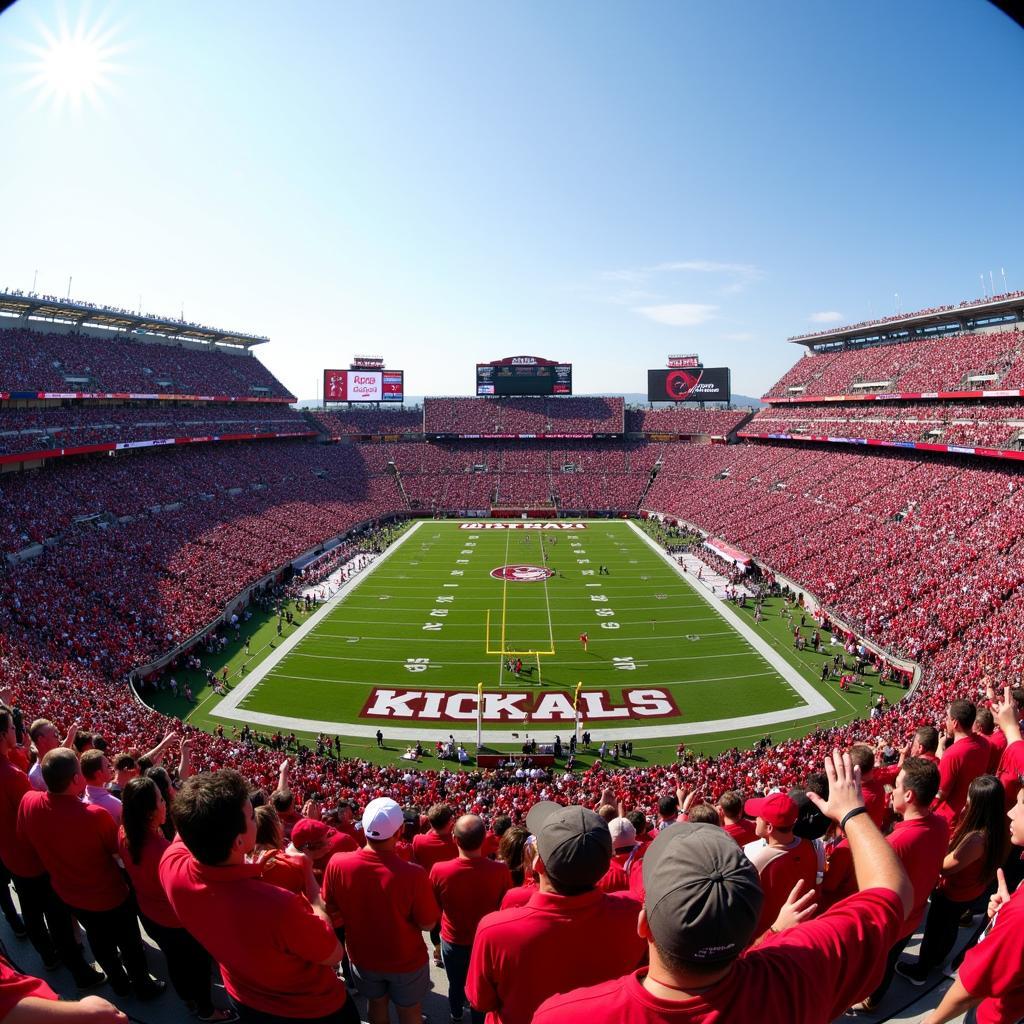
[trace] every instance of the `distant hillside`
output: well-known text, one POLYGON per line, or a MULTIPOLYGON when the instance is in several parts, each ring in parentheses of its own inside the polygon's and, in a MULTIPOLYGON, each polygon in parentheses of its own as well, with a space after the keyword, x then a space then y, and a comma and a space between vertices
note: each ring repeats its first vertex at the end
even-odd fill
MULTIPOLYGON (((752 407, 756 409, 764 406, 760 399, 740 394, 734 394, 732 404, 741 407, 752 407)), ((647 405, 646 395, 639 393, 627 393, 623 395, 627 405, 647 405)), ((319 401, 314 399, 302 399, 297 404, 299 408, 314 408, 319 406, 319 401)), ((423 396, 407 395, 405 401, 405 406, 410 406, 422 404, 423 396)), ((602 393, 593 397, 618 397, 606 393, 602 393)), ((672 403, 655 403, 659 405, 669 405, 672 403)))

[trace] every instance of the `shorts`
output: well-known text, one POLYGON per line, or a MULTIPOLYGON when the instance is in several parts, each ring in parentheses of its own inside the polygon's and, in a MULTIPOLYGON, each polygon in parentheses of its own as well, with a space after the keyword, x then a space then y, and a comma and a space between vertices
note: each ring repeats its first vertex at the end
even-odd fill
POLYGON ((425 961, 422 967, 412 972, 396 973, 376 972, 362 969, 353 962, 351 966, 353 978, 357 991, 366 999, 377 999, 387 997, 399 1007, 413 1006, 421 1002, 431 987, 429 963, 425 961))

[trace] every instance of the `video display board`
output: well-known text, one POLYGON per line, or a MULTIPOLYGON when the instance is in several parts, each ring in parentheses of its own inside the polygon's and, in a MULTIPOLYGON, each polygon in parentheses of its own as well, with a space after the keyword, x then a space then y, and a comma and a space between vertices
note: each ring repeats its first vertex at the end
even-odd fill
POLYGON ((323 397, 325 402, 359 402, 372 403, 389 402, 402 403, 404 399, 404 372, 399 370, 371 370, 327 369, 324 373, 323 397))
POLYGON ((476 364, 476 395, 481 396, 540 396, 572 394, 572 364, 552 363, 538 361, 520 362, 514 358, 496 363, 476 364))
POLYGON ((681 367, 648 370, 648 402, 731 402, 731 385, 730 368, 710 368, 697 366, 685 368, 681 367))

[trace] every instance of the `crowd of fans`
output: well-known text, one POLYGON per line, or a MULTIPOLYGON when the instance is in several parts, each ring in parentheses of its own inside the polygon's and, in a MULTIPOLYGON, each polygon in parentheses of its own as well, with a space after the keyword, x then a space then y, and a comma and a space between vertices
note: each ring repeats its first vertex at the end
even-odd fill
POLYGON ((718 438, 728 437, 748 419, 751 411, 747 409, 703 409, 685 406, 627 408, 625 418, 627 433, 670 433, 688 435, 706 435, 718 438))
POLYGON ((1024 427, 1024 405, 1018 400, 971 402, 876 402, 770 406, 759 411, 740 434, 789 434, 794 436, 849 437, 893 441, 925 442, 1018 451, 1024 427))
POLYGON ((353 436, 423 434, 423 412, 421 408, 389 408, 385 405, 381 407, 353 408, 328 412, 319 410, 311 411, 310 415, 324 433, 333 439, 353 436))
POLYGON ((17 454, 73 447, 186 437, 233 434, 261 435, 312 433, 312 429, 302 415, 283 404, 243 403, 198 403, 179 405, 166 402, 117 404, 84 400, 25 407, 0 407, 0 454, 17 454))
POLYGON ((864 321, 843 327, 834 327, 794 336, 788 340, 796 341, 829 335, 838 331, 851 331, 895 322, 909 318, 959 310, 986 303, 1024 297, 1024 291, 1020 290, 963 301, 955 305, 942 305, 923 309, 909 313, 897 313, 890 316, 864 321))
POLYGON ((948 336, 805 355, 771 388, 766 397, 798 396, 807 398, 864 393, 916 393, 994 390, 1020 387, 1024 374, 1024 331, 1003 330, 996 332, 948 336))
POLYGON ((84 333, 47 333, 24 328, 0 329, 0 392, 56 392, 221 395, 236 397, 290 397, 283 385, 250 353, 213 348, 147 343, 113 333, 100 337, 84 333))
POLYGON ((614 397, 567 397, 466 398, 426 398, 424 402, 423 431, 428 434, 463 434, 508 435, 622 433, 624 428, 624 399, 614 397))

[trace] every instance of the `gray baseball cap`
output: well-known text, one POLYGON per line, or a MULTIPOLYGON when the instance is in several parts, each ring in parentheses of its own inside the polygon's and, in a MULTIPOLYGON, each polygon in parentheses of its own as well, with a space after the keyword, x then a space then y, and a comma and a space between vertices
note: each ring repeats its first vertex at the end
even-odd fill
POLYGON ((595 812, 580 806, 564 807, 552 801, 542 801, 532 807, 526 817, 526 827, 536 836, 537 849, 549 877, 559 889, 584 890, 593 888, 608 870, 612 855, 612 843, 611 834, 605 821, 595 812))
POLYGON ((642 864, 647 922, 658 947, 678 960, 688 963, 711 964, 728 962, 740 954, 753 939, 764 898, 757 871, 734 840, 720 827, 709 824, 687 822, 672 825, 660 832, 649 848, 642 864))

